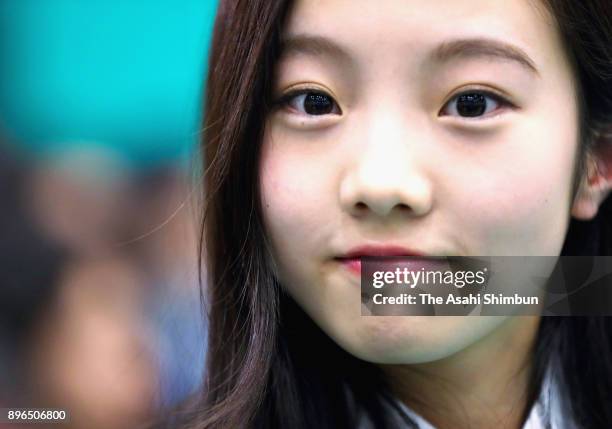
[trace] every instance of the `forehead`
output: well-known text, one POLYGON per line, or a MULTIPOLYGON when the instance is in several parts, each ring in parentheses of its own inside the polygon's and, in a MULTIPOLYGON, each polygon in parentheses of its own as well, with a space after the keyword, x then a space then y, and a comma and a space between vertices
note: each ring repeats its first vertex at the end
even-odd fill
POLYGON ((291 12, 284 34, 285 39, 313 35, 332 40, 343 49, 349 58, 360 62, 371 63, 386 56, 402 56, 403 61, 417 61, 441 46, 455 40, 494 40, 523 53, 537 65, 546 66, 563 62, 563 49, 554 20, 540 0, 375 0, 297 0, 291 12))

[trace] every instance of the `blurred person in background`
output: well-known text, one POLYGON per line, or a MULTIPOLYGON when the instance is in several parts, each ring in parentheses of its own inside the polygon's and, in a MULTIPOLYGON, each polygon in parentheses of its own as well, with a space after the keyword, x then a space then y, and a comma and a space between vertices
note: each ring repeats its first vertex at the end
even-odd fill
MULTIPOLYGON (((132 428, 150 415, 158 385, 158 373, 150 346, 153 342, 145 317, 143 275, 127 253, 94 252, 95 242, 101 250, 103 246, 89 235, 84 235, 86 247, 61 235, 58 230, 40 224, 48 212, 42 209, 36 198, 55 200, 50 196, 33 191, 37 186, 36 179, 42 177, 32 166, 15 160, 12 153, 5 150, 0 153, 0 183, 3 208, 0 214, 0 253, 2 260, 0 271, 0 358, 2 365, 0 392, 0 406, 30 408, 52 407, 68 410, 71 422, 64 427, 81 428, 132 428)), ((75 196, 65 194, 50 186, 56 201, 75 196)), ((79 229, 79 220, 92 221, 76 215, 72 221, 74 228, 79 229)), ((101 227, 96 233, 105 233, 101 227)))
POLYGON ((195 253, 196 243, 193 218, 188 204, 190 192, 182 171, 172 165, 146 172, 134 172, 124 168, 110 153, 83 151, 64 154, 39 165, 31 175, 27 194, 36 219, 48 235, 68 249, 75 255, 63 271, 57 299, 48 311, 30 355, 45 357, 32 359, 29 370, 37 381, 38 400, 49 397, 56 404, 71 404, 74 426, 119 428, 128 427, 147 417, 155 407, 167 407, 177 403, 200 386, 205 344, 197 282, 195 253))
MULTIPOLYGON (((71 254, 57 264, 58 272, 51 299, 36 292, 41 308, 39 319, 23 338, 33 345, 23 353, 34 353, 39 359, 27 359, 29 371, 37 375, 39 396, 59 398, 73 406, 74 425, 87 423, 87 427, 114 427, 125 414, 127 425, 150 412, 150 406, 165 406, 176 402, 200 385, 205 342, 199 309, 199 293, 192 255, 191 216, 176 197, 190 192, 177 178, 183 173, 174 163, 193 145, 198 124, 202 64, 215 2, 185 1, 179 8, 163 0, 148 2, 147 8, 123 3, 58 1, 49 4, 26 0, 0 3, 3 32, 0 48, 2 79, 0 87, 0 130, 16 139, 37 163, 30 170, 24 195, 33 222, 40 226, 40 232, 71 254), (140 397, 117 406, 123 395, 114 393, 118 389, 140 397), (92 409, 98 397, 99 412, 117 415, 106 421, 92 409), (81 361, 91 354, 99 359, 88 362, 81 361)), ((30 268, 44 279, 44 258, 24 259, 30 268)), ((16 292, 5 290, 5 306, 14 306, 16 292)))
POLYGON ((33 220, 25 202, 25 188, 29 172, 3 145, 0 149, 0 195, 2 206, 0 213, 0 312, 0 407, 17 406, 26 406, 28 397, 27 378, 27 369, 23 363, 28 353, 29 343, 49 303, 55 299, 59 288, 59 280, 62 269, 68 258, 68 253, 55 241, 46 236, 33 220))

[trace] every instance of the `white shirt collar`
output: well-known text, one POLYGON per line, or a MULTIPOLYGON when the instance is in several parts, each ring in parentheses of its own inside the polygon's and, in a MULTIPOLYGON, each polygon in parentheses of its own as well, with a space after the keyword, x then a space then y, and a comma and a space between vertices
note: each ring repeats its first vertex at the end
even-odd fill
MULTIPOLYGON (((544 417, 538 402, 533 406, 527 420, 521 429, 547 429, 546 423, 543 418, 544 417)), ((415 422, 417 429, 435 429, 437 428, 422 417, 407 406, 399 401, 398 401, 400 408, 415 422)), ((550 429, 557 429, 556 427, 550 427, 550 429)))
MULTIPOLYGON (((540 394, 531 411, 522 429, 564 429, 577 427, 571 419, 568 407, 564 402, 560 390, 559 382, 560 382, 559 366, 556 362, 552 362, 548 369, 544 378, 540 394)), ((417 429, 438 429, 402 402, 396 399, 399 408, 409 416, 415 423, 417 429)), ((371 423, 366 417, 360 422, 359 429, 372 429, 371 423)))

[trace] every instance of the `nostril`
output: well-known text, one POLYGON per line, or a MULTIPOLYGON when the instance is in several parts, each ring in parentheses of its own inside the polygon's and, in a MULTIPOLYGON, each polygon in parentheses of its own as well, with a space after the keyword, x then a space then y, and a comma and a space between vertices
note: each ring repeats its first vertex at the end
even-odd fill
MULTIPOLYGON (((366 212, 370 210, 370 206, 364 202, 360 201, 360 202, 355 203, 354 208, 356 212, 366 212)), ((412 208, 408 205, 404 203, 399 203, 394 206, 394 208, 403 213, 410 212, 412 211, 412 208)))

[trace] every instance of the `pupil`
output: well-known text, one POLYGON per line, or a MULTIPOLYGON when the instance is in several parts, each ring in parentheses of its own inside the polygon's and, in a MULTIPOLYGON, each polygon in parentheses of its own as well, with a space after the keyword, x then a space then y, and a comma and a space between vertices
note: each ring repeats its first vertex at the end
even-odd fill
POLYGON ((314 115, 320 115, 327 114, 331 112, 333 108, 333 104, 331 100, 328 96, 321 94, 314 93, 310 93, 305 96, 304 107, 307 114, 314 115))
POLYGON ((485 113, 486 107, 486 100, 483 94, 464 94, 460 95, 457 101, 457 110, 460 115, 466 117, 475 117, 480 116, 485 113))

